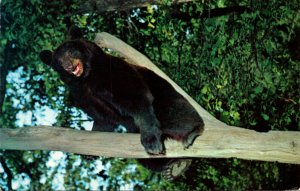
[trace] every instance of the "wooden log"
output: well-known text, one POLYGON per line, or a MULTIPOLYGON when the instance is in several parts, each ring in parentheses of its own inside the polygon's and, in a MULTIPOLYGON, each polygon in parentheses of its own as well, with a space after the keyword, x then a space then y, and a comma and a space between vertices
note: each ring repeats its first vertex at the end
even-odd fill
POLYGON ((284 163, 300 164, 300 132, 293 132, 271 131, 267 133, 260 133, 253 131, 235 127, 225 128, 208 127, 204 132, 189 149, 184 150, 181 143, 172 140, 166 141, 166 155, 162 156, 150 156, 145 153, 144 149, 140 143, 140 138, 139 134, 126 134, 99 132, 83 131, 66 128, 58 128, 47 126, 38 126, 36 127, 30 127, 15 129, 10 129, 4 128, 0 129, 0 149, 19 150, 54 150, 80 154, 100 156, 128 158, 132 158, 177 157, 192 157, 215 158, 229 158, 233 157, 250 160, 272 161, 276 161, 284 163))

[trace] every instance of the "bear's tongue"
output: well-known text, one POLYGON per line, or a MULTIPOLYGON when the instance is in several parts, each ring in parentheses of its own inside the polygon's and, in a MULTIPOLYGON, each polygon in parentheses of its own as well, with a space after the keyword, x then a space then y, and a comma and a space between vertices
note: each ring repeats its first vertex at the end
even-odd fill
POLYGON ((76 76, 79 76, 80 74, 80 65, 78 64, 75 69, 72 73, 76 76))

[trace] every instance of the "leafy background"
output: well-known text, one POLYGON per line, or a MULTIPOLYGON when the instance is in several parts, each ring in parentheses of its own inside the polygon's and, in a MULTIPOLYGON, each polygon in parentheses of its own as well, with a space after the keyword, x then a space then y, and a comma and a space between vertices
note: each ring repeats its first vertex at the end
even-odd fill
MULTIPOLYGON (((81 1, 77 0, 58 1, 20 0, 2 0, 1 5, 0 74, 0 128, 24 128, 20 121, 24 115, 26 119, 25 127, 40 124, 40 115, 46 119, 54 116, 51 110, 55 112, 53 125, 84 129, 84 123, 91 120, 82 113, 69 105, 68 92, 56 73, 40 62, 38 55, 42 49, 53 49, 67 38, 68 27, 75 25, 83 29, 86 38, 92 40, 97 32, 106 31, 120 38, 146 55, 209 112, 225 123, 259 131, 278 130, 300 131, 299 113, 300 33, 300 2, 296 0, 289 1, 217 0, 173 4, 166 0, 157 5, 120 11, 100 12, 96 10, 85 12, 80 11, 81 1)), ((117 190, 121 189, 150 190, 234 190, 257 189, 291 189, 300 186, 300 165, 281 164, 273 162, 262 162, 233 159, 197 159, 185 176, 174 182, 166 182, 158 174, 152 173, 137 164, 135 160, 100 158, 92 163, 78 155, 41 151, 22 152, 18 151, 0 151, 0 186, 3 190, 12 189, 30 189, 35 190, 58 189, 108 189, 117 190)))

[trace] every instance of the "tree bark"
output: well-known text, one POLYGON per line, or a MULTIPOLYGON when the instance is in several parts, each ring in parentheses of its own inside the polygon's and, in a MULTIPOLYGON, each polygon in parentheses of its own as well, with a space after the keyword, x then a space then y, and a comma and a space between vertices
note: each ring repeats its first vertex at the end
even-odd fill
MULTIPOLYGON (((132 8, 139 7, 145 7, 151 4, 158 4, 161 2, 158 0, 89 0, 87 1, 82 1, 80 8, 80 12, 82 13, 91 12, 98 12, 96 13, 108 12, 118 10, 116 11, 128 10, 132 8)), ((193 0, 173 0, 172 3, 181 3, 190 2, 193 0)))
POLYGON ((8 42, 5 47, 1 48, 0 49, 0 116, 2 113, 3 109, 3 105, 6 92, 6 78, 8 74, 8 61, 9 55, 10 45, 8 42))
POLYGON ((237 158, 250 160, 273 161, 284 163, 300 164, 300 132, 293 132, 271 131, 267 133, 261 133, 236 127, 231 127, 227 128, 208 126, 202 135, 196 139, 195 143, 188 149, 184 150, 181 143, 171 140, 165 141, 166 151, 166 155, 156 156, 147 155, 143 147, 140 143, 140 138, 139 134, 128 134, 84 131, 62 128, 58 128, 46 126, 41 126, 37 127, 29 127, 17 129, 0 128, 0 149, 21 150, 50 150, 61 151, 80 154, 111 157, 132 158, 179 157, 225 158, 237 158))
POLYGON ((300 164, 300 132, 292 131, 272 131, 265 133, 261 133, 237 127, 229 126, 218 120, 211 115, 199 105, 175 83, 146 57, 133 48, 122 41, 106 33, 101 33, 96 36, 96 43, 102 47, 109 48, 114 50, 130 63, 150 69, 170 83, 178 92, 186 98, 203 118, 205 125, 205 130, 201 136, 196 139, 193 145, 185 151, 180 143, 172 140, 165 141, 166 151, 166 155, 156 156, 149 156, 144 150, 140 142, 140 134, 124 134, 100 132, 81 131, 64 128, 57 128, 44 126, 15 129, 0 128, 0 149, 19 150, 55 150, 80 154, 112 157, 133 158, 142 158, 169 157, 173 158, 180 157, 226 158, 237 158, 250 160, 275 161, 285 163, 300 164))
MULTIPOLYGON (((101 13, 115 11, 124 11, 139 7, 145 7, 152 4, 160 4, 160 0, 90 0, 82 2, 80 8, 78 12, 81 13, 101 13)), ((209 18, 221 16, 226 15, 232 13, 242 13, 247 10, 247 7, 243 6, 231 6, 233 7, 213 8, 215 9, 204 10, 202 14, 194 13, 194 15, 191 15, 176 11, 172 12, 171 15, 172 18, 176 18, 181 20, 188 21, 192 19, 190 18, 198 18, 202 17, 205 18, 209 18)), ((175 4, 192 2, 192 0, 173 0, 172 3, 175 4)))

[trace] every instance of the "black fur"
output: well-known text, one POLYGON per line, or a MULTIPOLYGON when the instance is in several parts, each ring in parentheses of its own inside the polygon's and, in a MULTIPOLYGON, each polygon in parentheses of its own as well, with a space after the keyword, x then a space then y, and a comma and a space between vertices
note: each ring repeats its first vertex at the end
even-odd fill
MULTIPOLYGON (((105 53, 95 44, 89 41, 82 39, 74 39, 65 42, 61 45, 53 52, 46 50, 40 53, 41 60, 58 72, 61 78, 70 89, 71 94, 73 98, 73 104, 84 111, 93 118, 94 122, 93 130, 112 132, 120 124, 127 128, 127 132, 136 133, 141 133, 141 142, 145 149, 150 154, 163 154, 165 151, 163 143, 165 138, 172 138, 182 142, 184 147, 187 148, 192 144, 194 140, 203 130, 204 125, 202 119, 191 105, 178 93, 174 89, 169 83, 151 71, 141 67, 131 65, 119 58, 111 56, 105 53)), ((143 160, 143 164, 153 170, 161 171, 167 163, 164 159, 163 164, 159 164, 159 160, 143 160)))

